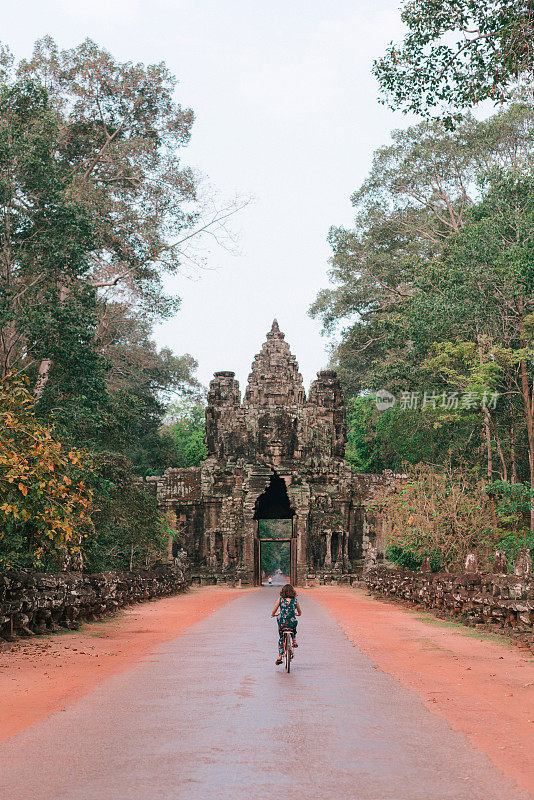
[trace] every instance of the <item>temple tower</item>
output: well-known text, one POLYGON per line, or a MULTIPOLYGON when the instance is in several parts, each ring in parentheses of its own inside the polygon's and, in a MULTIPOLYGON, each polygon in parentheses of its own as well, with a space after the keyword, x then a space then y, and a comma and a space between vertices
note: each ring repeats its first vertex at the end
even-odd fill
POLYGON ((206 441, 208 457, 213 456, 223 459, 235 451, 237 444, 235 440, 236 416, 236 411, 240 408, 241 400, 239 384, 235 377, 235 373, 231 371, 220 371, 215 373, 211 382, 207 398, 208 404, 206 410, 206 441))
POLYGON ((257 407, 270 407, 292 405, 301 405, 306 401, 302 378, 295 356, 292 355, 289 346, 285 340, 285 335, 280 331, 278 323, 275 319, 259 354, 256 355, 253 361, 244 400, 245 405, 257 407))

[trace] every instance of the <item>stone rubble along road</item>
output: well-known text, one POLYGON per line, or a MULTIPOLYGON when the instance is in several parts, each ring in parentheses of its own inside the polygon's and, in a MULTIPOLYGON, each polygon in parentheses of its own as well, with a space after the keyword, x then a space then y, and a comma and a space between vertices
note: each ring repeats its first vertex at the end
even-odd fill
MULTIPOLYGON (((123 671, 108 678, 82 697, 7 740, 0 748, 0 796, 16 800, 191 800, 257 800, 285 796, 315 800, 522 800, 531 797, 441 717, 429 712, 418 695, 381 670, 346 635, 313 593, 300 591, 299 599, 303 610, 296 659, 290 676, 274 665, 277 638, 275 621, 269 616, 279 590, 271 587, 234 596, 210 615, 157 646, 123 671)), ((197 596, 205 598, 222 590, 202 590, 197 596)), ((167 600, 150 604, 151 614, 158 604, 167 600)))

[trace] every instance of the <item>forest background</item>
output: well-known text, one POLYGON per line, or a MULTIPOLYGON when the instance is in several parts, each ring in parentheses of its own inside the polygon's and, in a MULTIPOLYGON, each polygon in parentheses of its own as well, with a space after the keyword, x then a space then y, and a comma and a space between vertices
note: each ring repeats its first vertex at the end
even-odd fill
POLYGON ((1 212, 0 342, 1 398, 0 483, 1 497, 0 566, 56 570, 81 559, 86 570, 145 566, 163 555, 169 531, 153 500, 138 485, 135 478, 160 473, 168 466, 188 466, 204 457, 201 406, 204 392, 195 377, 196 361, 191 355, 176 356, 169 349, 157 350, 150 336, 155 322, 176 313, 180 298, 165 296, 162 276, 178 271, 191 258, 187 244, 207 231, 224 236, 224 220, 236 210, 234 203, 220 209, 197 192, 197 176, 181 162, 180 153, 190 137, 194 113, 174 102, 175 81, 164 66, 117 63, 110 54, 89 40, 73 50, 60 51, 50 37, 37 42, 32 59, 17 63, 5 47, 0 58, 0 190, 1 212))
POLYGON ((393 43, 374 65, 383 103, 423 117, 421 123, 392 133, 392 141, 376 151, 368 178, 353 192, 354 227, 331 227, 330 287, 320 292, 310 311, 335 338, 331 363, 338 369, 349 399, 349 459, 358 470, 376 472, 387 468, 404 475, 397 491, 378 496, 375 509, 385 515, 389 557, 401 565, 416 567, 428 556, 434 569, 461 566, 468 552, 476 552, 482 566, 490 566, 496 548, 505 552, 511 565, 520 547, 534 547, 533 335, 534 221, 532 33, 533 20, 531 4, 499 0, 487 6, 466 0, 442 4, 424 0, 405 4, 401 15, 408 31, 400 44, 393 43), (477 120, 470 110, 483 101, 497 112, 477 120))
MULTIPOLYGON (((332 363, 341 375, 349 406, 348 460, 361 472, 392 470, 406 474, 397 493, 377 497, 376 510, 388 514, 389 557, 412 567, 428 556, 435 568, 458 566, 469 549, 485 560, 498 547, 512 560, 520 546, 533 546, 534 443, 532 346, 534 315, 532 306, 534 209, 531 11, 528 3, 495 2, 490 10, 468 0, 437 6, 433 0, 404 5, 405 38, 374 63, 384 102, 421 116, 423 122, 392 134, 392 142, 376 150, 369 178, 354 192, 355 226, 331 228, 331 286, 320 293, 311 310, 333 337, 332 363), (474 118, 469 109, 484 100, 497 106, 485 120, 474 118)), ((64 52, 48 37, 37 43, 32 59, 17 64, 7 49, 2 50, 0 81, 0 178, 2 257, 0 307, 2 397, 0 565, 55 569, 78 557, 88 570, 145 565, 161 556, 169 531, 152 501, 138 486, 135 477, 199 463, 203 456, 203 390, 195 379, 195 358, 157 350, 150 337, 154 322, 177 313, 178 299, 164 295, 163 276, 176 271, 190 258, 186 244, 207 229, 220 232, 237 205, 217 209, 198 193, 198 178, 180 159, 191 134, 194 114, 174 102, 175 81, 164 66, 120 63, 91 40, 64 52)))

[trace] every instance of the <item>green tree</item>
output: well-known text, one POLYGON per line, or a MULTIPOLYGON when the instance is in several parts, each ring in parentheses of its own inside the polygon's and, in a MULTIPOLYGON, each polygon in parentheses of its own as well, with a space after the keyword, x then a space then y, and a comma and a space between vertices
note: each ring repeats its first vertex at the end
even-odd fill
MULTIPOLYGON (((530 486, 534 489, 534 434, 532 382, 532 350, 534 298, 532 292, 532 277, 534 249, 534 180, 531 175, 496 172, 488 182, 483 199, 470 211, 468 223, 463 230, 449 240, 441 257, 423 269, 413 305, 414 316, 435 331, 436 323, 449 326, 450 334, 439 346, 439 355, 427 361, 427 366, 441 373, 449 385, 455 384, 467 389, 486 386, 499 390, 506 398, 502 413, 507 414, 511 445, 510 458, 515 462, 516 431, 526 430, 530 486)), ((497 424, 485 409, 484 424, 488 463, 488 477, 492 478, 492 437, 502 466, 501 477, 505 481, 509 474, 497 424)), ((534 509, 531 524, 534 531, 534 509)))
POLYGON ((476 463, 484 451, 488 473, 496 467, 503 479, 525 479, 524 418, 516 361, 520 351, 517 326, 525 325, 525 345, 530 337, 530 170, 534 116, 529 104, 514 104, 481 124, 467 117, 452 136, 432 121, 395 134, 393 144, 377 150, 370 176, 352 198, 357 211, 355 229, 331 229, 330 238, 334 251, 330 276, 333 288, 321 291, 310 312, 322 317, 325 329, 339 335, 332 359, 349 394, 385 388, 396 394, 405 391, 472 391, 497 390, 502 397, 497 412, 489 415, 482 407, 475 413, 436 413, 428 407, 424 416, 403 413, 398 407, 374 419, 372 414, 367 420, 374 444, 372 463, 398 468, 400 451, 409 462, 403 425, 416 436, 411 445, 423 460, 461 459, 463 450, 470 463, 476 463), (454 447, 446 448, 446 435, 457 425, 454 447), (525 313, 516 315, 508 308, 520 300, 525 313), (421 445, 427 435, 428 449, 421 445))
POLYGON ((404 4, 401 16, 408 31, 400 45, 391 43, 384 56, 374 62, 373 71, 379 82, 383 98, 394 108, 399 107, 408 112, 426 115, 446 110, 448 123, 456 110, 468 108, 484 100, 503 102, 508 99, 515 84, 525 74, 531 82, 534 63, 532 41, 534 30, 534 10, 529 0, 495 0, 482 4, 476 0, 409 0, 404 4))
MULTIPOLYGON (((200 234, 195 223, 203 230, 216 230, 220 216, 216 209, 208 220, 200 218, 193 173, 179 163, 179 151, 188 142, 193 116, 173 103, 174 80, 164 66, 123 65, 90 41, 71 51, 60 52, 50 38, 38 43, 32 60, 15 66, 12 57, 3 50, 0 89, 0 338, 1 374, 26 373, 38 404, 30 410, 35 431, 53 429, 58 448, 75 454, 79 444, 98 454, 92 462, 89 456, 80 471, 87 486, 92 485, 97 523, 86 540, 65 514, 43 516, 29 487, 26 504, 15 504, 6 485, 2 563, 57 568, 57 552, 67 548, 85 550, 91 568, 145 563, 159 554, 163 527, 153 499, 142 493, 134 475, 160 472, 177 461, 173 437, 159 435, 170 396, 198 386, 193 374, 197 364, 191 356, 175 356, 167 348, 158 352, 150 336, 154 320, 177 309, 178 299, 166 297, 162 281, 164 273, 179 269, 186 241, 200 234), (50 542, 40 534, 46 520, 50 542)), ((32 459, 29 433, 16 463, 32 459)))
POLYGON ((105 364, 97 348, 98 304, 95 290, 87 284, 91 253, 95 244, 92 220, 87 209, 67 194, 71 179, 69 165, 58 156, 56 144, 61 131, 58 118, 43 87, 23 79, 10 85, 0 85, 0 213, 0 349, 2 353, 2 375, 23 371, 32 379, 36 395, 43 400, 40 411, 44 415, 53 407, 55 417, 63 423, 76 416, 85 433, 89 420, 98 418, 106 401, 105 364), (43 398, 40 366, 47 360, 54 365, 55 379, 49 396, 43 398))
POLYGON ((414 377, 419 371, 419 362, 405 327, 404 309, 409 303, 420 266, 438 257, 449 236, 459 232, 465 224, 469 210, 480 197, 480 178, 493 169, 520 171, 527 168, 534 154, 534 113, 530 104, 515 104, 483 122, 466 117, 453 136, 435 122, 423 122, 404 131, 392 132, 393 143, 376 150, 370 175, 352 197, 356 216, 354 228, 332 228, 328 237, 333 251, 330 272, 331 287, 320 292, 309 313, 322 319, 326 332, 340 333, 333 359, 348 392, 353 394, 364 388, 390 388, 380 373, 375 381, 370 378, 377 364, 389 365, 392 380, 394 369, 400 370, 395 381, 404 389, 415 387, 414 377), (400 372, 401 353, 406 367, 400 372))
POLYGON ((12 58, 4 50, 0 92, 0 225, 2 269, 0 279, 0 346, 3 375, 14 370, 28 374, 39 402, 38 411, 43 418, 52 420, 62 436, 96 450, 112 446, 129 454, 141 474, 158 471, 173 463, 171 442, 158 436, 170 393, 196 383, 192 375, 197 364, 191 356, 175 356, 167 350, 158 353, 150 337, 154 320, 176 309, 178 300, 164 297, 161 276, 180 267, 178 237, 196 237, 195 221, 207 230, 216 222, 199 219, 193 174, 180 164, 178 154, 189 138, 193 115, 173 102, 174 80, 163 65, 145 67, 115 61, 110 54, 90 41, 73 50, 60 52, 50 37, 37 43, 33 58, 14 67, 12 58))
MULTIPOLYGON (((3 300, 7 316, 15 326, 21 315, 20 300, 29 308, 39 305, 50 314, 56 309, 80 307, 80 320, 87 319, 96 344, 105 343, 105 330, 117 307, 126 303, 133 312, 129 317, 150 322, 176 312, 180 299, 164 294, 163 275, 176 272, 189 262, 188 244, 214 233, 219 239, 226 219, 236 210, 237 203, 218 209, 209 198, 197 197, 196 176, 180 162, 181 151, 190 139, 193 111, 181 108, 173 99, 176 81, 163 64, 147 66, 118 61, 89 39, 76 48, 61 51, 49 36, 36 43, 32 58, 15 66, 13 58, 4 48, 0 81, 6 100, 0 111, 0 126, 4 141, 4 244, 14 245, 13 224, 25 234, 26 250, 32 246, 33 270, 20 268, 21 254, 8 248, 3 260, 9 262, 11 284, 15 275, 17 287, 7 286, 3 300), (34 266, 41 266, 39 247, 46 249, 45 266, 56 270, 54 291, 42 287, 34 266), (98 300, 95 313, 87 314, 87 302, 98 300), (17 104, 12 98, 22 91, 27 96, 17 104), (34 91, 30 102, 28 86, 34 91), (79 293, 81 302, 72 300, 79 293), (32 303, 27 300, 32 289, 32 303)), ((39 399, 46 391, 63 343, 50 335, 42 338, 34 369, 35 391, 39 399)), ((27 369, 28 342, 20 325, 13 334, 6 325, 0 343, 5 373, 22 362, 27 369)), ((33 320, 35 327, 42 314, 33 320)))
POLYGON ((156 499, 150 495, 137 483, 131 462, 121 454, 102 452, 94 457, 91 478, 94 494, 92 517, 95 526, 93 535, 87 538, 84 549, 84 568, 88 571, 100 571, 106 569, 130 570, 134 568, 149 566, 165 555, 168 536, 168 528, 158 512, 156 499))
MULTIPOLYGON (((9 85, 0 86, 0 233, 1 245, 0 306, 0 339, 2 351, 2 376, 41 360, 44 352, 53 352, 61 364, 65 358, 63 344, 68 337, 69 325, 77 326, 76 334, 87 341, 94 338, 95 293, 82 284, 89 270, 89 255, 94 245, 92 222, 87 210, 64 192, 69 180, 69 168, 57 158, 56 143, 59 134, 59 126, 45 89, 27 80, 9 85), (62 337, 58 335, 58 328, 65 328, 62 337)), ((74 338, 68 344, 74 346, 74 338)))
POLYGON ((109 304, 105 327, 101 329, 101 352, 108 366, 107 385, 112 401, 111 418, 114 427, 94 445, 99 449, 112 447, 125 453, 132 462, 139 475, 160 474, 168 467, 176 464, 177 455, 173 439, 162 430, 169 402, 176 396, 184 397, 197 392, 200 385, 193 375, 198 365, 191 355, 176 356, 167 347, 158 351, 151 338, 151 323, 144 315, 122 304, 109 304))
POLYGON ((169 421, 164 430, 164 435, 170 438, 174 445, 174 462, 173 466, 184 467, 199 466, 207 456, 207 452, 205 440, 205 409, 203 404, 196 398, 191 399, 185 398, 170 407, 168 414, 169 421))
MULTIPOLYGON (((177 82, 164 63, 145 65, 118 61, 107 51, 89 39, 73 49, 60 50, 50 36, 37 42, 31 59, 18 64, 15 75, 44 86, 58 117, 58 135, 55 142, 56 156, 68 165, 70 178, 66 193, 89 213, 93 224, 94 243, 87 282, 99 295, 101 324, 106 325, 108 302, 127 302, 151 321, 175 313, 179 305, 179 298, 166 295, 163 282, 164 275, 176 273, 195 258, 188 248, 192 241, 197 248, 201 238, 215 234, 219 241, 225 234, 224 223, 240 206, 240 202, 230 202, 218 209, 212 198, 197 193, 197 176, 181 162, 181 152, 189 141, 194 118, 192 110, 183 108, 173 99, 177 82)), ((40 388, 46 385, 53 360, 45 357, 40 364, 40 388)))
MULTIPOLYGON (((118 291, 153 315, 171 313, 177 303, 163 294, 162 274, 179 268, 179 260, 171 239, 194 224, 195 182, 191 171, 181 166, 178 152, 189 140, 193 116, 189 109, 184 110, 172 100, 176 82, 163 64, 147 66, 117 62, 109 53, 88 40, 73 50, 60 51, 49 36, 36 44, 32 59, 19 63, 15 79, 30 80, 45 89, 56 116, 55 134, 51 139, 52 156, 66 168, 62 194, 82 207, 91 220, 93 240, 90 259, 84 279, 85 285, 100 293, 100 312, 105 315, 106 293, 118 291)), ((36 390, 39 397, 44 391, 55 363, 50 352, 41 359, 36 390)), ((71 284, 61 285, 60 303, 65 303, 72 290, 71 284)))
POLYGON ((261 545, 261 568, 267 576, 274 574, 279 568, 284 575, 289 575, 290 569, 290 546, 289 542, 272 542, 264 541, 261 545))
POLYGON ((347 432, 346 460, 356 469, 361 472, 375 472, 380 468, 377 463, 375 443, 376 420, 377 412, 373 397, 367 396, 350 398, 347 404, 347 432))

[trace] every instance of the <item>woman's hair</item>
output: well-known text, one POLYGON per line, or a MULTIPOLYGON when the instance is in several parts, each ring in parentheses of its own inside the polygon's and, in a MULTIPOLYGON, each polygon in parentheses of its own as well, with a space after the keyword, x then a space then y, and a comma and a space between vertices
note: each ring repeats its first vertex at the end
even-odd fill
POLYGON ((295 598, 296 596, 296 592, 293 586, 288 583, 282 587, 280 594, 281 597, 288 599, 295 598))

